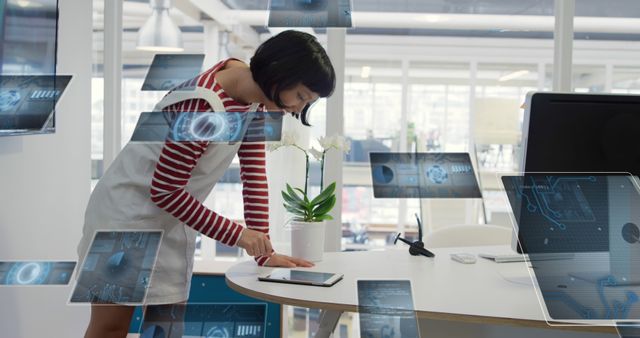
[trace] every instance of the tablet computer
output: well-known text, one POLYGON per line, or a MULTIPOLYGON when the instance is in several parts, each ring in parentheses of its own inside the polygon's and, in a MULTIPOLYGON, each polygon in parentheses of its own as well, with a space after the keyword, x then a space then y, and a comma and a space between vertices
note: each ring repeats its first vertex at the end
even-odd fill
POLYGON ((279 268, 280 269, 275 269, 266 275, 257 277, 261 281, 287 283, 329 287, 333 285, 343 278, 343 274, 308 271, 295 270, 279 268))

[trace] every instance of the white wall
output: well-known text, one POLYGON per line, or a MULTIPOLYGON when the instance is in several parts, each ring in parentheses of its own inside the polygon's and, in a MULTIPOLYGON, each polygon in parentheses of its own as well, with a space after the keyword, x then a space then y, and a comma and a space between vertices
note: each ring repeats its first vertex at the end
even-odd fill
MULTIPOLYGON (((92 0, 59 0, 58 73, 74 75, 57 107, 56 134, 0 138, 0 260, 76 260, 76 245, 80 237, 84 211, 90 192, 90 144, 91 92, 92 0)), ((0 287, 0 337, 82 337, 89 315, 89 308, 84 306, 70 306, 66 304, 70 293, 70 287, 0 287)))

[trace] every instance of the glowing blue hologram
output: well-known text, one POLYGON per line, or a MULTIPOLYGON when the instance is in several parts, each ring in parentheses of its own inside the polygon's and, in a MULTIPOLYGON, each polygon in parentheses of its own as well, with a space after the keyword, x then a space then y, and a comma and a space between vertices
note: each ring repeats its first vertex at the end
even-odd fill
POLYGON ((265 337, 266 319, 266 303, 260 303, 188 303, 186 304, 154 305, 147 306, 141 328, 141 338, 152 337, 160 337, 160 334, 166 334, 161 337, 209 337, 213 338, 224 337, 243 337, 252 338, 265 337))
POLYGON ((65 285, 69 283, 71 276, 76 265, 76 262, 59 262, 37 261, 20 261, 18 262, 0 262, 0 285, 15 285, 19 286, 38 285, 65 285))
POLYGON ((207 112, 203 113, 185 113, 179 114, 174 123, 171 132, 170 138, 176 142, 185 141, 230 142, 237 142, 241 141, 247 126, 246 119, 247 115, 238 113, 226 112, 207 112))
POLYGON ((638 229, 634 226, 640 221, 639 201, 640 194, 630 175, 557 173, 527 173, 519 176, 503 176, 502 181, 517 224, 519 241, 524 252, 528 254, 530 263, 547 311, 552 320, 563 321, 585 320, 589 322, 600 320, 640 319, 640 282, 638 264, 640 257, 636 253, 640 244, 637 240, 638 229), (571 253, 562 259, 550 260, 548 254, 571 253))
POLYGON ((361 337, 379 338, 386 337, 419 337, 419 331, 413 306, 413 302, 410 281, 406 280, 357 280, 358 304, 358 309, 360 320, 360 333, 361 337))
POLYGON ((282 134, 283 113, 279 112, 181 112, 174 113, 164 112, 146 112, 141 114, 131 139, 132 142, 165 142, 168 138, 177 142, 201 142, 222 143, 249 142, 259 142, 280 141, 282 134))
POLYGON ((590 251, 608 251, 609 212, 607 175, 543 174, 527 174, 523 176, 503 176, 502 181, 521 236, 521 245, 526 246, 527 253, 573 252, 590 251))
POLYGON ((19 91, 15 90, 10 90, 6 91, 0 92, 0 112, 5 112, 10 110, 14 108, 20 101, 22 97, 19 91))
POLYGON ((55 127, 54 112, 56 103, 71 80, 71 76, 39 75, 0 75, 0 136, 34 132, 52 132, 55 127))
POLYGON ((204 59, 204 54, 156 54, 152 62, 142 87, 141 91, 157 91, 180 90, 193 90, 196 84, 191 80, 197 77, 201 70, 204 59))
POLYGON ((162 237, 162 231, 97 231, 89 248, 70 300, 73 303, 118 304, 143 304, 150 281, 151 275, 162 237))
POLYGON ((469 154, 463 153, 386 153, 370 152, 370 158, 374 196, 378 198, 482 198, 470 160, 469 154))
POLYGON ((441 167, 442 166, 436 164, 432 166, 427 169, 426 176, 430 179, 432 183, 437 184, 442 184, 446 182, 448 178, 448 174, 446 170, 441 167))
POLYGON ((269 7, 269 12, 268 27, 352 27, 352 20, 351 16, 352 8, 351 0, 271 0, 269 7))

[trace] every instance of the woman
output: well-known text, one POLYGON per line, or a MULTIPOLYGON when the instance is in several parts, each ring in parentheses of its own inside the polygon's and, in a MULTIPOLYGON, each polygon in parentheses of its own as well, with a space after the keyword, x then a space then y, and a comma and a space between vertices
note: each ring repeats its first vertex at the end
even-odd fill
MULTIPOLYGON (((206 142, 175 142, 170 139, 163 143, 129 143, 113 162, 92 193, 86 213, 82 240, 79 246, 79 256, 83 258, 96 230, 106 229, 127 230, 142 229, 146 230, 163 229, 163 236, 145 304, 172 304, 187 301, 192 270, 195 239, 197 232, 232 246, 236 245, 246 250, 261 265, 277 267, 310 267, 313 263, 273 252, 268 235, 268 199, 264 147, 263 143, 210 144, 206 142), (237 154, 240 160, 246 228, 208 209, 202 203, 237 154)), ((312 35, 296 31, 285 31, 271 38, 259 46, 249 65, 234 59, 225 60, 180 87, 195 87, 191 95, 186 91, 171 91, 156 108, 166 112, 209 111, 246 112, 251 111, 282 110, 297 117, 307 126, 308 107, 319 98, 330 96, 335 86, 334 69, 324 49, 312 35)), ((93 304, 86 337, 126 337, 134 307, 122 305, 101 306, 93 304)))

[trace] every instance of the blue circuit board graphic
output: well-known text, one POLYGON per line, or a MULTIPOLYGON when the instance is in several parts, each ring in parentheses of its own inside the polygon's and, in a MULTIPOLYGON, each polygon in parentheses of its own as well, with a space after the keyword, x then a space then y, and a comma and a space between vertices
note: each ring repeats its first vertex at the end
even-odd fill
POLYGON ((0 262, 0 285, 16 285, 20 286, 37 285, 68 285, 76 265, 76 262, 60 262, 38 261, 20 261, 18 262, 0 262))
POLYGON ((207 304, 189 303, 187 304, 155 305, 148 306, 145 313, 141 329, 141 338, 190 337, 221 338, 252 338, 265 337, 266 313, 266 303, 235 303, 231 304, 219 303, 207 304))
POLYGON ((467 153, 378 153, 372 152, 370 157, 373 187, 375 198, 482 198, 469 157, 467 153))
POLYGON ((352 23, 351 14, 352 10, 351 5, 351 0, 271 0, 269 8, 269 12, 268 27, 352 27, 352 23))
POLYGON ((600 175, 556 174, 526 174, 517 176, 503 176, 502 180, 517 226, 521 245, 525 248, 527 253, 605 251, 609 250, 609 188, 608 177, 600 175))
POLYGON ((516 198, 523 201, 526 205, 527 210, 532 213, 538 212, 556 227, 560 230, 566 230, 567 223, 578 222, 592 222, 596 220, 592 208, 581 190, 580 181, 596 182, 596 176, 557 177, 553 176, 529 176, 523 177, 510 177, 517 193, 516 198))
POLYGON ((113 232, 99 231, 95 236, 81 268, 79 277, 71 298, 71 302, 139 304, 143 302, 150 283, 151 274, 155 263, 162 235, 162 231, 129 231, 113 232))

